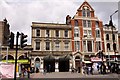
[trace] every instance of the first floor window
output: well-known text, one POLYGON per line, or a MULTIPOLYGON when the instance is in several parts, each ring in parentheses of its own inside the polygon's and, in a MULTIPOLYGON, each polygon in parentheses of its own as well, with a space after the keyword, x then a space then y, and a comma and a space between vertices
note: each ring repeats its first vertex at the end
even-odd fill
POLYGON ((74 37, 79 37, 79 30, 80 29, 76 28, 74 30, 74 37))
POLYGON ((110 50, 111 50, 110 45, 110 43, 107 43, 107 49, 110 50))
POLYGON ((100 36, 100 30, 96 30, 96 37, 99 38, 100 36))
POLYGON ((70 43, 66 42, 65 43, 65 49, 68 49, 69 46, 67 45, 70 43))
POLYGON ((96 51, 102 50, 101 49, 101 44, 99 40, 97 43, 96 41, 96 51))
POLYGON ((40 50, 40 42, 36 42, 36 50, 40 50))
POLYGON ((86 41, 83 41, 83 47, 84 53, 87 49, 86 48, 86 41))
POLYGON ((92 52, 92 42, 90 41, 87 42, 88 52, 92 52))
POLYGON ((59 48, 59 42, 55 42, 55 47, 58 48, 59 48))
POLYGON ((83 51, 86 52, 87 51, 88 52, 92 52, 92 46, 93 48, 92 44, 93 46, 92 41, 83 41, 83 51))
POLYGON ((46 42, 46 50, 50 50, 50 42, 46 42))
POLYGON ((75 50, 80 50, 80 42, 79 41, 75 41, 75 50))

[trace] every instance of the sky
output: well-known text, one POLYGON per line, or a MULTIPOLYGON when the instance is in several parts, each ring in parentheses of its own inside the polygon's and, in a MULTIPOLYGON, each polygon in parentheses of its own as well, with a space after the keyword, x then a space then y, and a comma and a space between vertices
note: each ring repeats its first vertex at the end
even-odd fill
MULTIPOLYGON (((38 22, 61 23, 65 23, 66 16, 69 15, 72 17, 74 16, 77 10, 80 6, 85 0, 5 0, 0 0, 0 21, 1 21, 5 18, 7 19, 10 25, 10 30, 16 34, 17 32, 17 31, 21 33, 22 32, 27 35, 28 35, 28 44, 31 44, 31 28, 32 22, 38 22)), ((95 11, 95 16, 97 16, 99 20, 102 20, 103 22, 103 24, 108 24, 110 19, 111 18, 109 18, 112 13, 114 13, 114 11, 118 10, 120 6, 118 6, 118 4, 119 0, 86 0, 86 1, 90 2, 89 3, 95 11)), ((120 12, 119 12, 113 15, 113 23, 117 28, 118 29, 119 27, 119 31, 120 33, 120 28, 118 24, 118 18, 120 18, 119 14, 120 12)))

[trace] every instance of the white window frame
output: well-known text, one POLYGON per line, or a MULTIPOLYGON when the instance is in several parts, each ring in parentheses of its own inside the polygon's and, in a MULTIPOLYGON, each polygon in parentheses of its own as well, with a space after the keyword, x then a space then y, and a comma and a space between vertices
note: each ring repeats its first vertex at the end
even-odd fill
POLYGON ((67 39, 69 36, 69 31, 67 30, 64 30, 64 36, 66 39, 65 32, 66 31, 67 31, 67 39))
POLYGON ((40 29, 36 29, 35 34, 36 37, 38 37, 42 36, 41 35, 41 31, 40 29), (39 33, 40 35, 38 36, 37 35, 37 30, 39 30, 40 32, 39 33))
POLYGON ((78 26, 77 28, 76 26, 74 29, 74 37, 79 37, 80 36, 79 32, 80 34, 79 30, 78 26))
POLYGON ((60 31, 59 30, 55 30, 55 37, 58 37, 56 38, 60 37, 60 31), (56 32, 58 32, 58 36, 56 36, 56 32))
POLYGON ((66 42, 64 43, 65 47, 64 45, 65 50, 68 50, 69 48, 69 42, 66 42))
POLYGON ((101 37, 101 33, 99 29, 96 29, 96 38, 100 38, 101 37), (99 30, 99 35, 98 33, 99 30))
MULTIPOLYGON (((45 45, 45 50, 47 50, 47 41, 45 45)), ((49 51, 50 49, 50 42, 48 42, 49 44, 49 51)))
POLYGON ((50 31, 51 30, 47 29, 45 31, 45 37, 51 37, 50 36, 50 31), (47 34, 47 30, 49 30, 49 36, 47 34))
POLYGON ((41 49, 40 46, 40 41, 35 41, 35 50, 40 50, 41 49), (37 43, 39 43, 39 49, 37 49, 37 43))

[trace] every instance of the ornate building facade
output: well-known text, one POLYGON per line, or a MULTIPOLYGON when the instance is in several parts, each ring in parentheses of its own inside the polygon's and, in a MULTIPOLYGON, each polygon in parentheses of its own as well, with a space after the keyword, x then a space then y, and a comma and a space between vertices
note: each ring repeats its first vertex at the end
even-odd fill
POLYGON ((90 63, 89 60, 90 62, 90 57, 93 56, 100 51, 105 51, 104 48, 104 38, 103 34, 104 34, 102 21, 101 21, 95 16, 94 12, 95 12, 93 8, 91 7, 89 3, 85 1, 77 10, 77 11, 73 18, 71 19, 69 15, 65 18, 67 19, 66 22, 67 24, 71 25, 72 29, 72 49, 73 53, 74 65, 75 68, 82 68, 82 62, 89 63, 90 63))
POLYGON ((105 48, 105 51, 106 57, 109 59, 107 60, 114 61, 116 57, 116 61, 119 57, 119 41, 118 37, 119 39, 118 35, 118 31, 115 26, 113 27, 110 26, 106 24, 105 26, 104 24, 104 40, 105 46, 104 44, 105 48))
POLYGON ((33 50, 31 54, 32 56, 32 66, 36 68, 34 69, 39 69, 42 73, 45 68, 47 71, 48 72, 60 72, 69 71, 69 70, 71 66, 72 60, 71 61, 72 55, 71 57, 72 53, 72 43, 71 30, 71 26, 69 25, 63 24, 47 23, 41 23, 33 22, 32 25, 32 46, 33 50))

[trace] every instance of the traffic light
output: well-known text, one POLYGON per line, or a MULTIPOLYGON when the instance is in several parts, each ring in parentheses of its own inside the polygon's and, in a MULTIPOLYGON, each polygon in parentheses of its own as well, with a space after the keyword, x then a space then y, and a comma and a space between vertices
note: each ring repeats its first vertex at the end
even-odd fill
POLYGON ((27 39, 27 35, 24 35, 22 32, 21 34, 21 38, 20 43, 20 47, 23 48, 28 45, 24 43, 28 42, 27 41, 26 37, 27 39))
POLYGON ((8 45, 10 48, 11 49, 15 48, 14 47, 14 33, 12 31, 8 38, 8 45))

